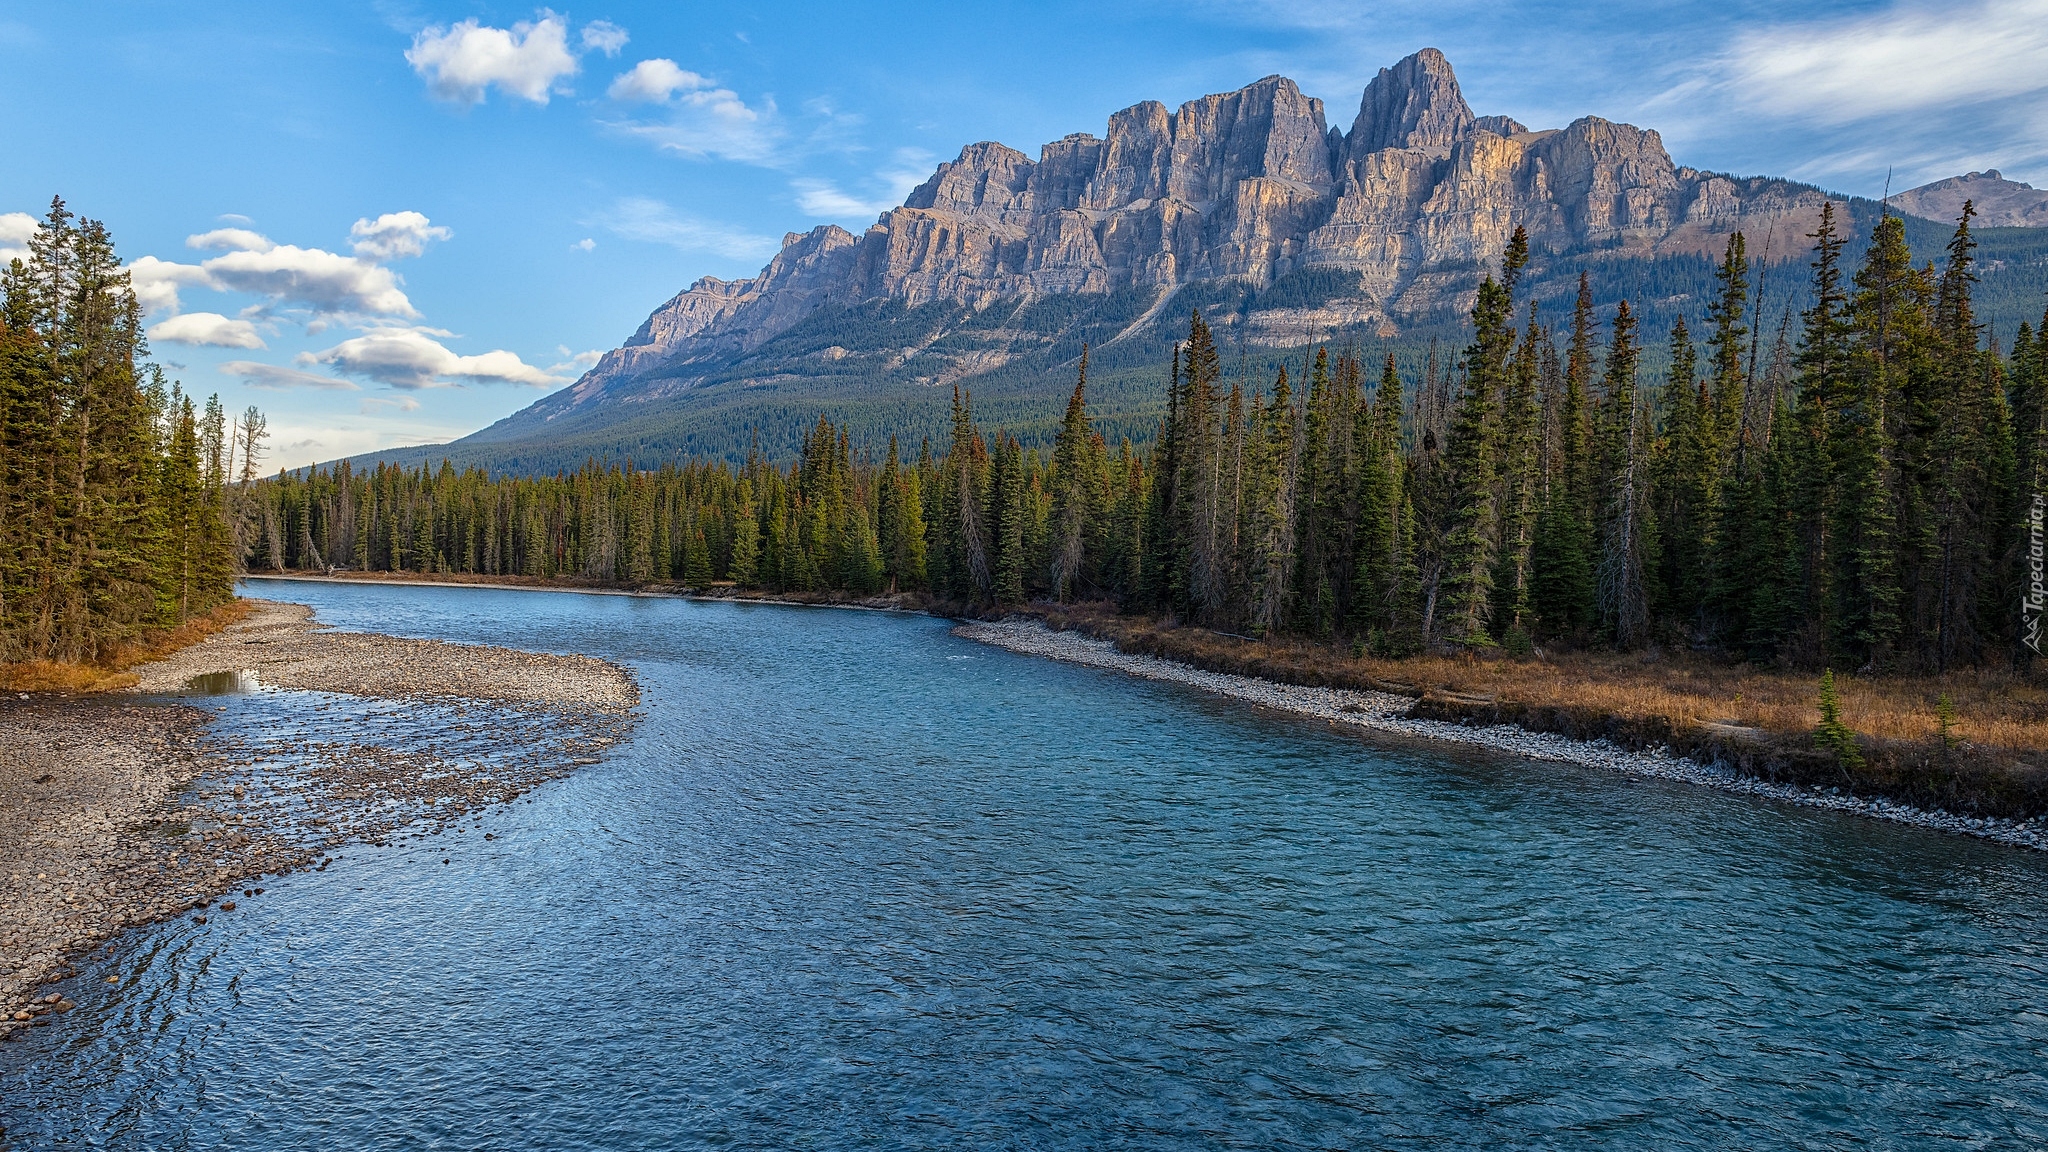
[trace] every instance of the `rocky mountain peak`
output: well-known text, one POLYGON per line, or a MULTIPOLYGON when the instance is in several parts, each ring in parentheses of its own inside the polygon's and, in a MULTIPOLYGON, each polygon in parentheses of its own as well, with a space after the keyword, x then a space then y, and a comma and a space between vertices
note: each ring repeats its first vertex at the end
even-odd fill
MULTIPOLYGON (((1147 100, 1110 115, 1103 135, 1076 132, 1042 145, 1035 156, 993 140, 970 144, 858 236, 831 225, 792 235, 758 276, 731 282, 703 278, 656 311, 627 344, 604 357, 573 390, 535 406, 543 421, 616 388, 684 389, 766 346, 822 310, 878 303, 914 308, 936 303, 983 312, 997 302, 1122 293, 1140 303, 1126 331, 1154 322, 1179 290, 1204 281, 1231 281, 1255 293, 1302 273, 1293 296, 1309 302, 1247 314, 1247 338, 1285 342, 1347 326, 1393 335, 1406 325, 1468 308, 1482 268, 1498 260, 1516 226, 1525 227, 1538 254, 1717 255, 1729 230, 1806 230, 1825 198, 1816 190, 1768 180, 1740 180, 1676 167, 1656 132, 1592 117, 1536 133, 1506 116, 1475 117, 1444 54, 1428 47, 1379 72, 1365 88, 1349 133, 1330 130, 1323 103, 1280 74, 1177 105, 1147 100)), ((1007 345, 942 366, 942 353, 903 351, 888 366, 933 381, 963 379, 1018 354, 1007 345)), ((1960 177, 1980 198, 1997 173, 1960 177)))
POLYGON ((1436 48, 1425 48, 1382 70, 1365 88, 1358 114, 1345 141, 1348 160, 1386 149, 1417 149, 1444 155, 1475 126, 1475 117, 1463 97, 1448 59, 1436 48))
POLYGON ((2029 184, 2005 179, 1999 169, 1989 169, 1933 182, 1893 196, 1890 201, 1897 211, 1950 224, 1960 216, 1964 202, 1973 202, 1977 215, 1977 227, 2048 227, 2048 190, 2037 189, 2029 184))

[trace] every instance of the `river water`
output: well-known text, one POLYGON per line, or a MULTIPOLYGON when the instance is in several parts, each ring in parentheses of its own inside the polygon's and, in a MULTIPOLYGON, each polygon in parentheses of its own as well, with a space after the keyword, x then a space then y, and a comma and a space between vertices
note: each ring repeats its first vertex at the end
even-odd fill
MULTIPOLYGON (((602 761, 485 817, 480 835, 354 849, 329 870, 278 879, 234 913, 140 930, 70 983, 77 1010, 0 1052, 4 1147, 241 1148, 1782 1148, 2048 1147, 2048 860, 1980 841, 1596 771, 1369 740, 1170 686, 1011 654, 950 637, 945 622, 908 615, 470 589, 265 583, 256 594, 304 601, 341 627, 601 655, 631 665, 645 689, 644 723, 602 761)), ((222 698, 231 725, 242 708, 279 708, 270 695, 222 698)))

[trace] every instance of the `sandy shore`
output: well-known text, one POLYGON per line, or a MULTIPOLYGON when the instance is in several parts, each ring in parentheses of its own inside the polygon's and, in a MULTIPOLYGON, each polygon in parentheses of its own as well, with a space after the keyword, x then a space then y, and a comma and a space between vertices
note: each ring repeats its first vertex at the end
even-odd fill
POLYGON ((141 683, 126 693, 96 697, 12 696, 0 701, 0 1037, 44 1023, 70 1005, 55 982, 71 975, 70 961, 131 927, 183 915, 222 915, 261 893, 262 878, 326 865, 345 844, 462 832, 479 811, 599 759, 635 723, 639 691, 627 670, 597 659, 332 631, 314 624, 305 606, 260 602, 247 619, 160 662, 137 668, 141 683), (249 698, 260 714, 230 732, 211 698, 164 701, 197 676, 250 674, 265 687, 291 690, 249 698))
POLYGON ((2048 819, 2023 822, 1966 817, 1843 794, 1836 790, 1804 789, 1772 783, 1674 755, 1626 750, 1605 741, 1582 741, 1507 725, 1481 726, 1408 718, 1412 698, 1382 693, 1291 685, 1226 673, 1211 672, 1156 657, 1124 653, 1111 643, 1074 632, 1055 631, 1036 619, 1014 618, 998 622, 962 624, 953 630, 956 635, 1012 651, 1119 671, 1144 678, 1180 683, 1261 706, 1370 731, 1474 746, 1531 758, 1614 770, 1632 775, 1681 781, 1753 796, 1976 836, 2022 847, 2048 850, 2048 819))

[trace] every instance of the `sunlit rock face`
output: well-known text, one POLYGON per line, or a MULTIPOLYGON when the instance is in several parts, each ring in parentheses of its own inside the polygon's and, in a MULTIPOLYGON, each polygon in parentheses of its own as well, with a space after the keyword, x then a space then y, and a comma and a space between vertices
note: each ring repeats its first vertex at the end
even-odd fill
POLYGON ((1774 180, 1730 178, 1676 166, 1655 131, 1586 116, 1560 129, 1533 131, 1506 116, 1474 116, 1444 55, 1427 48, 1382 71, 1366 86, 1348 131, 1328 126, 1325 106, 1280 75, 1170 109, 1150 100, 1111 115, 1103 138, 1080 132, 1042 146, 1036 159, 998 142, 970 144, 858 237, 832 225, 785 237, 784 248, 757 277, 730 282, 704 277, 656 311, 625 346, 606 355, 562 400, 567 405, 651 369, 754 349, 826 305, 885 300, 912 306, 946 301, 983 309, 1002 301, 1137 289, 1165 297, 1193 281, 1238 280, 1257 290, 1303 269, 1344 269, 1358 284, 1343 297, 1248 320, 1247 331, 1289 341, 1305 332, 1367 322, 1390 334, 1409 318, 1467 306, 1484 268, 1497 262, 1516 227, 1525 227, 1539 255, 1600 251, 1717 254, 1729 231, 1808 231, 1824 199, 1818 191, 1774 180))

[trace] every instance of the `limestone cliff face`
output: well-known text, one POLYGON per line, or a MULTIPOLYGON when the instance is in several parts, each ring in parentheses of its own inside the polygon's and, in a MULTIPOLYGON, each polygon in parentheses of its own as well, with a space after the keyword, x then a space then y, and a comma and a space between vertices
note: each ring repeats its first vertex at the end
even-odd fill
POLYGON ((1260 288, 1301 269, 1324 267, 1355 271, 1359 290, 1315 313, 1248 328, 1290 334, 1306 325, 1366 322, 1394 332, 1407 319, 1467 305, 1482 267, 1497 262, 1516 226, 1526 227, 1539 254, 1614 250, 1717 253, 1728 231, 1808 230, 1823 201, 1820 192, 1773 180, 1738 180, 1677 167, 1656 132, 1588 116, 1560 129, 1532 131, 1506 116, 1474 116, 1444 55, 1427 48, 1380 72, 1367 86, 1348 132, 1329 127, 1323 104, 1280 75, 1170 109, 1150 100, 1112 115, 1103 138, 1078 133, 1042 146, 1036 159, 997 142, 971 144, 857 238, 833 225, 793 235, 760 276, 729 283, 706 277, 656 311, 625 346, 609 354, 563 399, 567 404, 655 368, 754 348, 824 306, 882 299, 918 304, 941 300, 980 307, 1005 299, 1149 289, 1159 300, 1191 281, 1236 279, 1260 288))

